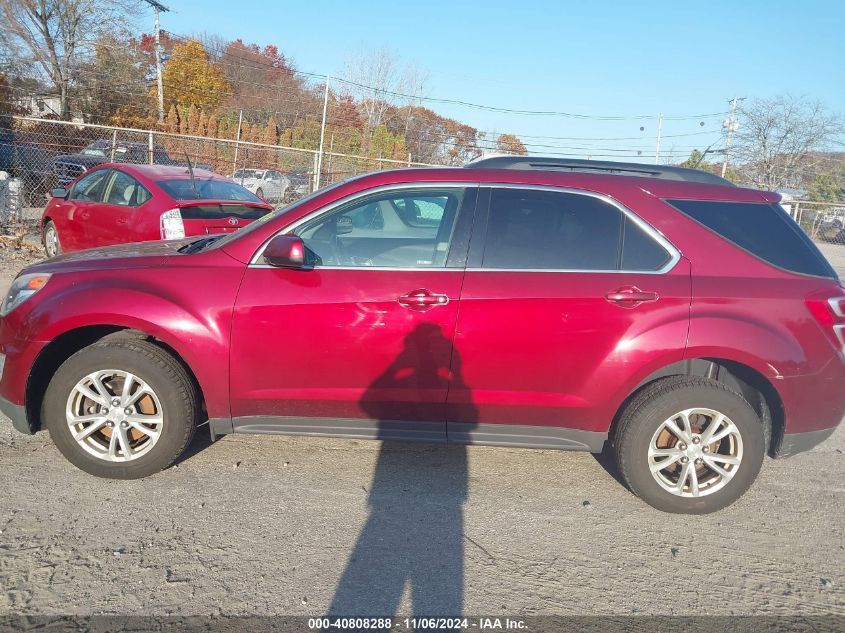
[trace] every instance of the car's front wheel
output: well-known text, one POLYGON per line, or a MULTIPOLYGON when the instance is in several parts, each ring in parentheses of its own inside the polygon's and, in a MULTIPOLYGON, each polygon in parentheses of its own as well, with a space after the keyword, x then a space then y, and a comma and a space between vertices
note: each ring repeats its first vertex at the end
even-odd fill
POLYGON ((722 383, 702 377, 678 376, 660 380, 647 387, 633 399, 621 416, 614 440, 619 471, 632 491, 655 508, 668 512, 698 514, 716 511, 733 503, 750 487, 760 470, 765 451, 764 429, 758 415, 742 396, 722 383))
POLYGON ((144 477, 169 466, 181 455, 193 436, 196 424, 196 390, 184 367, 172 356, 149 341, 128 338, 101 341, 79 351, 62 364, 49 384, 42 405, 42 419, 57 447, 68 460, 83 471, 101 477, 127 479, 144 477))
POLYGON ((47 257, 54 257, 61 254, 62 250, 60 241, 58 231, 54 223, 49 219, 44 226, 44 246, 47 257))

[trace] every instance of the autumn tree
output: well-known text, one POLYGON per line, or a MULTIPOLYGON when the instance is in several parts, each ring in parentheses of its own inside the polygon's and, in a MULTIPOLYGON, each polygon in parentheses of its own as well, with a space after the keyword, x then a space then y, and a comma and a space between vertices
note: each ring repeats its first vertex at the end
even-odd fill
POLYGON ((93 52, 95 43, 107 34, 124 34, 128 25, 127 4, 121 0, 0 0, 0 39, 5 47, 27 57, 43 74, 43 79, 60 98, 60 118, 70 119, 70 102, 73 95, 74 78, 80 68, 80 60, 93 52))
POLYGON ((98 123, 106 123, 131 126, 142 126, 148 123, 150 112, 149 104, 145 96, 147 89, 142 53, 138 48, 117 37, 113 34, 106 33, 94 45, 94 58, 80 67, 78 83, 79 103, 83 104, 83 109, 88 119, 98 123))
POLYGON ((829 146, 831 142, 843 129, 842 120, 830 113, 818 102, 801 97, 780 96, 772 99, 758 99, 750 101, 739 110, 739 129, 737 134, 734 154, 745 178, 759 188, 773 190, 801 186, 807 172, 812 172, 819 152, 829 146))
POLYGON ((225 105, 232 110, 243 110, 256 120, 266 120, 272 115, 284 127, 295 126, 297 118, 307 113, 315 115, 320 111, 321 100, 314 91, 308 88, 286 58, 275 45, 268 44, 262 47, 256 44, 247 44, 238 39, 228 43, 222 51, 217 62, 231 91, 225 105))
POLYGON ((499 135, 496 141, 496 150, 502 153, 516 155, 527 155, 528 151, 523 143, 516 135, 503 133, 499 135))
POLYGON ((344 95, 336 99, 333 99, 329 106, 328 119, 332 125, 338 128, 354 128, 362 131, 364 125, 364 121, 359 111, 355 101, 350 95, 344 95))
POLYGON ((230 89, 219 67, 211 63, 208 54, 202 44, 196 40, 187 40, 174 46, 172 55, 165 66, 163 73, 164 95, 165 103, 173 103, 186 107, 193 105, 201 109, 212 108, 224 102, 230 89))

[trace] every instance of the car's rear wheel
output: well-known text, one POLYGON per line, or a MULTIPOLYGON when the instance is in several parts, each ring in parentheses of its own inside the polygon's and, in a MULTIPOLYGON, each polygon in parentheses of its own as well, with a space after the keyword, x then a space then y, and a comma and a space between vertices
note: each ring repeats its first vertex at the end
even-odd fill
POLYGON ((147 476, 171 465, 182 453, 192 438, 196 424, 196 391, 184 367, 172 356, 152 343, 139 339, 116 339, 99 342, 76 353, 61 365, 48 386, 42 405, 42 418, 55 444, 69 461, 86 472, 101 477, 131 479, 147 476))
POLYGON ((256 192, 256 195, 263 200, 265 200, 264 195, 263 189, 259 187, 256 192))
POLYGON ((764 428, 756 412, 742 396, 722 383, 702 377, 680 376, 660 380, 647 387, 633 399, 621 416, 614 441, 619 470, 631 490, 650 505, 666 512, 698 514, 716 511, 733 503, 750 487, 759 472, 765 452, 764 428))
POLYGON ((54 223, 50 219, 45 223, 44 230, 44 246, 47 257, 53 257, 61 254, 62 250, 60 241, 58 231, 54 223))

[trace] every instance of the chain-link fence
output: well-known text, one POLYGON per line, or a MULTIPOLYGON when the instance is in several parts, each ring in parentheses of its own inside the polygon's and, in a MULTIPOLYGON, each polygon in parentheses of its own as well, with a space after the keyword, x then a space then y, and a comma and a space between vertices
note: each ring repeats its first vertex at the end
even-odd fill
MULTIPOLYGON (((268 144, 234 138, 222 138, 173 133, 168 131, 126 128, 15 116, 4 118, 0 127, 0 171, 10 175, 0 179, 0 222, 6 225, 39 218, 52 188, 66 186, 90 167, 107 162, 143 163, 192 166, 232 177, 261 197, 278 206, 295 200, 321 187, 354 175, 393 167, 426 165, 422 163, 385 158, 352 155, 333 151, 332 137, 326 140, 325 150, 268 144)), ((845 270, 845 204, 787 200, 783 205, 836 266, 845 270)))
POLYGON ((845 204, 841 203, 802 201, 790 201, 782 204, 792 216, 814 241, 842 278, 845 278, 845 204))
POLYGON ((783 204, 791 214, 812 239, 818 242, 845 246, 845 203, 797 201, 783 204))
POLYGON ((66 186, 88 169, 102 163, 117 162, 191 166, 232 177, 260 196, 277 205, 293 201, 323 186, 355 175, 392 167, 419 166, 424 164, 385 158, 358 156, 335 152, 267 144, 228 138, 216 138, 167 132, 49 120, 15 116, 9 129, 0 130, 0 171, 5 171, 19 183, 20 206, 25 214, 40 213, 52 188, 66 186))

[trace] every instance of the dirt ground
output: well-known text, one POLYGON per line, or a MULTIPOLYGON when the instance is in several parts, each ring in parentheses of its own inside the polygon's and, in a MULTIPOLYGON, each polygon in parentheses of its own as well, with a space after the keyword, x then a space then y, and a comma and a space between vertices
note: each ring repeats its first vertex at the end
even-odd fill
MULTIPOLYGON (((616 481, 607 462, 587 454, 479 447, 454 447, 304 438, 229 436, 210 444, 202 433, 179 465, 143 481, 99 481, 69 466, 44 433, 29 437, 14 432, 5 417, 0 420, 0 614, 275 614, 322 615, 329 609, 350 614, 424 613, 433 614, 708 614, 845 615, 845 427, 812 452, 784 460, 767 460, 756 484, 736 505, 713 515, 694 517, 665 515, 641 503, 616 481)), ((28 257, 15 258, 0 252, 0 285, 5 288, 28 257)), ((828 256, 845 265, 845 246, 828 256)))

